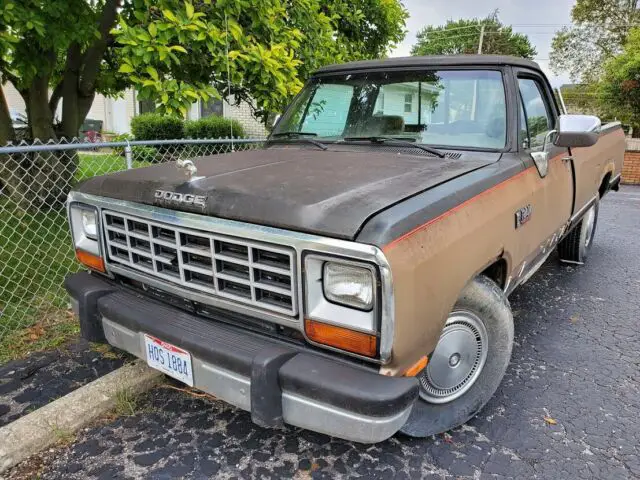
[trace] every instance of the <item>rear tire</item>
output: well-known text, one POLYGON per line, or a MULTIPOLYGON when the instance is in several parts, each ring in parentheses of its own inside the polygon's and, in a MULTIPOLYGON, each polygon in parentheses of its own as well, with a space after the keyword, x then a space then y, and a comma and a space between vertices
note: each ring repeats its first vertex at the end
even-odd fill
POLYGON ((585 214, 580 221, 558 245, 558 252, 560 260, 564 262, 583 264, 586 260, 594 239, 597 223, 599 207, 599 203, 597 200, 585 214))
POLYGON ((466 422, 477 414, 493 395, 501 382, 511 357, 514 331, 512 313, 504 292, 491 280, 484 276, 479 276, 467 285, 457 301, 427 366, 419 375, 420 395, 407 422, 400 430, 404 434, 415 437, 424 437, 447 431, 466 422))

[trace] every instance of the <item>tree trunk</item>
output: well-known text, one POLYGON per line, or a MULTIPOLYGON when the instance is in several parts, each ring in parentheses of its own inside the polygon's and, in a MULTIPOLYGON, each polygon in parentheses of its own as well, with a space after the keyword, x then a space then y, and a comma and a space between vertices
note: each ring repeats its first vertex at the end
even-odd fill
POLYGON ((79 128, 78 113, 79 80, 81 60, 81 49, 79 44, 73 43, 69 48, 67 52, 67 59, 64 74, 62 90, 63 94, 62 117, 62 128, 63 134, 69 141, 77 137, 79 128))
POLYGON ((48 90, 49 76, 42 74, 35 78, 28 89, 28 97, 25 103, 28 103, 28 108, 31 131, 33 139, 45 143, 51 139, 55 140, 56 136, 53 128, 51 112, 49 108, 49 99, 48 90))
POLYGON ((9 142, 15 141, 15 134, 12 123, 8 107, 2 86, 0 84, 0 146, 4 146, 9 142))
MULTIPOLYGON (((4 165, 0 177, 7 188, 7 193, 17 205, 26 210, 59 210, 63 205, 75 175, 77 155, 75 151, 41 151, 22 154, 15 154, 10 156, 10 160, 4 165)), ((21 90, 29 115, 29 121, 32 138, 44 144, 51 140, 57 140, 52 121, 52 113, 49 107, 49 97, 48 93, 49 75, 41 72, 26 89, 21 90)))

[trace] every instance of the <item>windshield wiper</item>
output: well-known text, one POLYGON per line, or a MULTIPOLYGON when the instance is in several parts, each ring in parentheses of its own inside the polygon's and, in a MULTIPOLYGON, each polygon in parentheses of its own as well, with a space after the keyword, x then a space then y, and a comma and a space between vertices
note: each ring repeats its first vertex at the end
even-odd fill
POLYGON ((394 145, 399 146, 408 146, 420 149, 437 156, 440 158, 445 158, 445 154, 437 149, 420 144, 407 140, 393 137, 379 136, 365 136, 359 137, 345 137, 342 141, 369 141, 373 143, 394 145))
POLYGON ((273 133, 266 143, 273 143, 274 141, 278 141, 278 139, 293 139, 298 140, 302 142, 311 144, 316 146, 326 151, 328 147, 324 144, 316 140, 304 137, 313 136, 317 136, 317 134, 312 132, 306 132, 287 131, 281 132, 273 133))

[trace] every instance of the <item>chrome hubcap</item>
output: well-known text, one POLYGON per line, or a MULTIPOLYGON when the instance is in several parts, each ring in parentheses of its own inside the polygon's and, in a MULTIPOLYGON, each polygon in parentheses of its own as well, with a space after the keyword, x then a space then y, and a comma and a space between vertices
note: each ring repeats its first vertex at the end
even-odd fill
POLYGON ((595 222, 595 206, 592 206, 589 210, 585 216, 583 220, 586 232, 585 247, 589 247, 592 239, 595 222))
POLYGON ((482 321, 474 314, 468 311, 454 311, 448 318, 438 343, 427 366, 419 377, 420 383, 420 396, 429 403, 447 403, 461 396, 474 384, 482 370, 486 360, 488 347, 488 337, 486 329, 482 321))

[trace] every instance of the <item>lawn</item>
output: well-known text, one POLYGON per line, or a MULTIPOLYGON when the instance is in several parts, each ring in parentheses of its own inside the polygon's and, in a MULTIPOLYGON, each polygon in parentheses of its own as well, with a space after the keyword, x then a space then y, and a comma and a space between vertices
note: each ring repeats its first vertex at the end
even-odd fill
MULTIPOLYGON (((66 274, 81 269, 74 257, 65 211, 27 212, 17 207, 9 199, 0 196, 0 364, 11 358, 19 357, 31 351, 57 346, 78 333, 77 325, 68 309, 68 297, 63 287, 63 281, 66 274)), ((126 169, 125 158, 111 154, 80 154, 76 180, 80 181, 94 176, 126 169)), ((134 166, 147 165, 142 162, 134 162, 134 166)))
MULTIPOLYGON (((126 169, 126 160, 123 156, 119 156, 114 154, 105 154, 99 153, 95 154, 79 153, 80 160, 76 174, 76 180, 81 181, 93 177, 126 169)), ((150 162, 133 161, 133 167, 137 168, 150 165, 150 162)))

